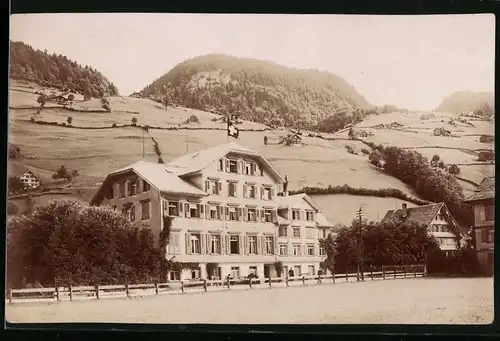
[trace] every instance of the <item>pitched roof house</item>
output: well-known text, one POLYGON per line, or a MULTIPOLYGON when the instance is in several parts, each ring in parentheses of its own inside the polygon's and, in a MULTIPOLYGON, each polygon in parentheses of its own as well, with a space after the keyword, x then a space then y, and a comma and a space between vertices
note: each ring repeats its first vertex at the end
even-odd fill
POLYGON ((475 244, 474 246, 480 263, 484 265, 486 270, 492 274, 494 266, 494 235, 495 205, 495 177, 488 177, 483 179, 475 193, 468 197, 465 201, 473 206, 474 212, 474 220, 473 233, 475 237, 475 244))
POLYGON ((385 221, 395 219, 401 221, 405 221, 417 223, 427 226, 428 232, 436 238, 441 249, 447 251, 457 250, 459 246, 456 239, 459 238, 461 244, 465 243, 465 237, 462 233, 458 224, 451 214, 447 207, 444 203, 434 203, 426 205, 413 207, 408 208, 406 204, 403 204, 401 209, 393 210, 388 211, 382 220, 385 221))

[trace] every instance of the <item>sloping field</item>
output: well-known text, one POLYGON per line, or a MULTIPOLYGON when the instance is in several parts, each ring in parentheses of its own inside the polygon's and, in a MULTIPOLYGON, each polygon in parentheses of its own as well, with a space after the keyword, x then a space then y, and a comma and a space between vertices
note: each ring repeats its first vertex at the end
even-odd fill
POLYGON ((12 323, 92 322, 97 323, 164 323, 177 324, 194 323, 235 324, 491 324, 494 317, 493 278, 449 279, 438 279, 422 278, 413 279, 387 280, 316 285, 301 287, 237 290, 181 295, 150 296, 138 299, 118 299, 65 302, 54 304, 32 304, 6 305, 6 320, 12 323))
MULTIPOLYGON (((282 175, 287 175, 289 180, 291 189, 299 189, 305 186, 314 186, 323 187, 348 184, 353 187, 362 187, 374 189, 385 188, 397 188, 415 197, 416 195, 412 190, 400 181, 385 174, 370 164, 365 154, 353 155, 346 152, 345 145, 351 143, 360 148, 364 146, 361 142, 333 141, 326 141, 310 138, 304 138, 306 145, 290 147, 276 144, 264 146, 263 142, 264 136, 269 132, 241 132, 240 138, 236 142, 259 153, 269 160, 282 175)), ((176 132, 157 130, 150 130, 151 134, 158 141, 165 163, 187 152, 192 152, 219 144, 227 141, 225 132, 203 131, 176 132), (186 139, 188 143, 186 149, 186 139)))
POLYGON ((344 194, 335 194, 333 195, 311 195, 312 199, 319 207, 329 221, 340 224, 346 225, 350 225, 353 220, 356 219, 356 212, 361 206, 363 209, 363 217, 369 221, 379 221, 384 217, 388 210, 400 208, 404 202, 409 207, 415 207, 415 204, 398 199, 392 198, 385 198, 366 196, 359 196, 344 194))

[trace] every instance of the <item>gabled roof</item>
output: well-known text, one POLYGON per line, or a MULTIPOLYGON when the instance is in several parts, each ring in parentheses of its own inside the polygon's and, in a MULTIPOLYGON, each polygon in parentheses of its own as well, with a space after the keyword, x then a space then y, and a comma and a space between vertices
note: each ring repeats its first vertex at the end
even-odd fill
POLYGON ((163 164, 149 162, 141 160, 135 163, 110 173, 106 178, 92 200, 92 204, 108 180, 113 177, 119 175, 129 172, 133 172, 145 180, 151 185, 163 193, 176 193, 197 196, 206 196, 207 193, 188 182, 180 178, 178 170, 174 167, 169 167, 163 164))
POLYGON ((487 200, 494 199, 495 197, 495 177, 487 177, 482 180, 482 181, 475 193, 474 193, 465 200, 465 202, 471 202, 483 200, 487 200))
POLYGON ((21 177, 27 174, 28 173, 32 175, 37 179, 40 180, 40 177, 38 176, 32 171, 28 169, 28 170, 25 171, 19 174, 18 176, 21 177))
POLYGON ((316 225, 319 227, 324 227, 331 228, 335 226, 321 213, 321 212, 317 212, 316 215, 316 225))
POLYGON ((259 159, 262 163, 278 181, 283 184, 284 180, 274 167, 264 158, 260 155, 247 148, 235 143, 225 143, 217 146, 202 150, 182 156, 168 163, 167 166, 178 168, 179 176, 186 176, 197 173, 201 171, 215 161, 231 153, 250 156, 254 158, 259 159))
POLYGON ((320 211, 319 207, 317 205, 307 194, 303 193, 298 194, 286 196, 280 196, 276 197, 276 202, 278 206, 278 208, 293 207, 294 205, 298 203, 302 200, 304 200, 318 212, 320 211))
POLYGON ((407 217, 403 219, 402 213, 403 213, 402 209, 393 210, 389 210, 386 214, 382 220, 383 221, 394 219, 402 220, 428 225, 432 222, 441 208, 445 203, 435 203, 421 206, 411 207, 407 208, 407 217))
POLYGON ((441 202, 442 203, 435 203, 421 206, 411 207, 407 208, 407 214, 406 218, 403 218, 402 213, 402 209, 393 210, 389 210, 386 214, 382 220, 382 222, 393 219, 400 220, 417 223, 427 226, 432 223, 439 211, 444 207, 448 213, 456 229, 458 234, 463 235, 462 227, 456 221, 449 211, 445 203, 441 202))

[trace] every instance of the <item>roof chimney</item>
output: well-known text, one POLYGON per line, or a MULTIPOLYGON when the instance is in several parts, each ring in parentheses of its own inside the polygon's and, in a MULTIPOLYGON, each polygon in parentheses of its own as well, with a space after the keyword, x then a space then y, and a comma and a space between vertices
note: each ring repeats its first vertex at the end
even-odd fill
POLYGON ((407 215, 407 205, 408 204, 404 203, 402 205, 402 217, 404 217, 404 219, 407 215))
POLYGON ((288 196, 288 179, 286 174, 284 180, 286 181, 283 184, 283 196, 288 196))

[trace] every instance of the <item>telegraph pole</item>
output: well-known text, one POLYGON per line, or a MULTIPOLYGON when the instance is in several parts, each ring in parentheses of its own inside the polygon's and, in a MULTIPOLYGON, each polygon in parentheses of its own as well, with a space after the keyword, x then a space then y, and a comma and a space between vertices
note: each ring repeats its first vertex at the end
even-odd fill
POLYGON ((361 273, 361 280, 364 281, 363 267, 362 262, 363 264, 363 247, 362 228, 362 224, 363 210, 361 206, 357 211, 356 214, 359 219, 359 232, 358 253, 358 261, 357 278, 359 282, 360 275, 361 273))
POLYGON ((145 147, 144 143, 145 133, 145 128, 143 128, 142 131, 142 145, 143 153, 142 151, 143 156, 142 156, 144 160, 145 156, 145 147))

